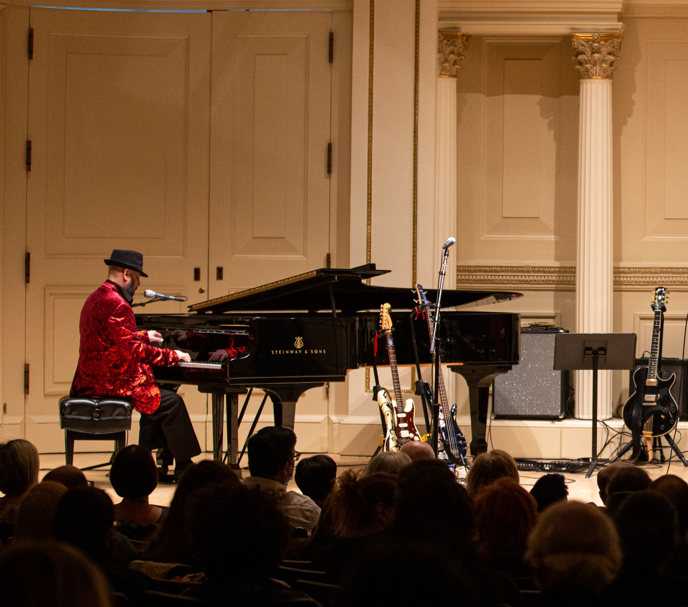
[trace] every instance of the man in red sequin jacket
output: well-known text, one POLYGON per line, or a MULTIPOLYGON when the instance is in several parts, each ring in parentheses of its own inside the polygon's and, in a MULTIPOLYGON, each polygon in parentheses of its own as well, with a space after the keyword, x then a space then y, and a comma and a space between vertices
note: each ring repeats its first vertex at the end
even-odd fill
POLYGON ((143 257, 139 252, 116 249, 105 262, 109 267, 108 280, 88 297, 82 309, 80 321, 80 345, 79 360, 70 396, 117 396, 130 399, 134 408, 141 413, 139 444, 150 449, 168 447, 176 460, 175 474, 177 478, 191 462, 191 457, 200 454, 201 450, 183 399, 173 391, 159 388, 153 375, 152 366, 171 366, 191 359, 187 353, 154 347, 151 343, 163 341, 157 331, 138 331, 131 305, 134 294, 140 283, 140 276, 147 277, 143 270, 143 257))

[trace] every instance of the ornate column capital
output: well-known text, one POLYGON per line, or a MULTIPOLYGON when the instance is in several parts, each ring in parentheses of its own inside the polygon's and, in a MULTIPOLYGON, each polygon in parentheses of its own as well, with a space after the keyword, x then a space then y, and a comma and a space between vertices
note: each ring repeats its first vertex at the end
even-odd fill
POLYGON ((611 79, 615 68, 614 64, 618 58, 621 45, 622 36, 615 34, 595 34, 572 34, 572 41, 574 52, 574 59, 579 63, 576 68, 579 72, 579 79, 611 79))
POLYGON ((468 47, 468 37, 460 32, 438 32, 438 55, 440 67, 439 77, 443 77, 456 78, 462 62, 464 58, 462 54, 468 47))

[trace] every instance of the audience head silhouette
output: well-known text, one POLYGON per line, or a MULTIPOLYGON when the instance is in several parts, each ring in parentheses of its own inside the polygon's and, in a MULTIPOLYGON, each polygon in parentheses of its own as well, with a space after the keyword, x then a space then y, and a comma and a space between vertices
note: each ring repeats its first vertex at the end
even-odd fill
POLYGON ((519 479, 518 469, 515 460, 507 452, 496 449, 489 452, 479 454, 475 459, 467 475, 466 483, 466 488, 468 492, 472 497, 476 495, 479 490, 489 485, 500 478, 509 477, 518 483, 519 479))

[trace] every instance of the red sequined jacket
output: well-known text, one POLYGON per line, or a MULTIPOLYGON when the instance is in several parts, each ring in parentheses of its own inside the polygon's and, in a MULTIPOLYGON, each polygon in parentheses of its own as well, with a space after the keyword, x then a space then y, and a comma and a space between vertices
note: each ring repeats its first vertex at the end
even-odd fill
POLYGON ((154 413, 160 405, 160 392, 151 369, 151 365, 170 366, 178 363, 178 356, 174 351, 151 346, 146 331, 137 331, 135 319, 131 306, 120 294, 114 284, 106 282, 87 298, 81 313, 80 324, 80 349, 77 369, 70 392, 70 396, 119 396, 129 398, 136 410, 148 414, 154 413))

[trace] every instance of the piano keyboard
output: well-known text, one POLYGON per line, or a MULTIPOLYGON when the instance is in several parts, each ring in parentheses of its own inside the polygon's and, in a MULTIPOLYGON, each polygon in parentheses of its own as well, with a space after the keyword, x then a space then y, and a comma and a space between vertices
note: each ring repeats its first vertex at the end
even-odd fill
POLYGON ((222 362, 197 361, 193 361, 191 362, 180 362, 178 366, 190 369, 199 369, 222 370, 222 362))

